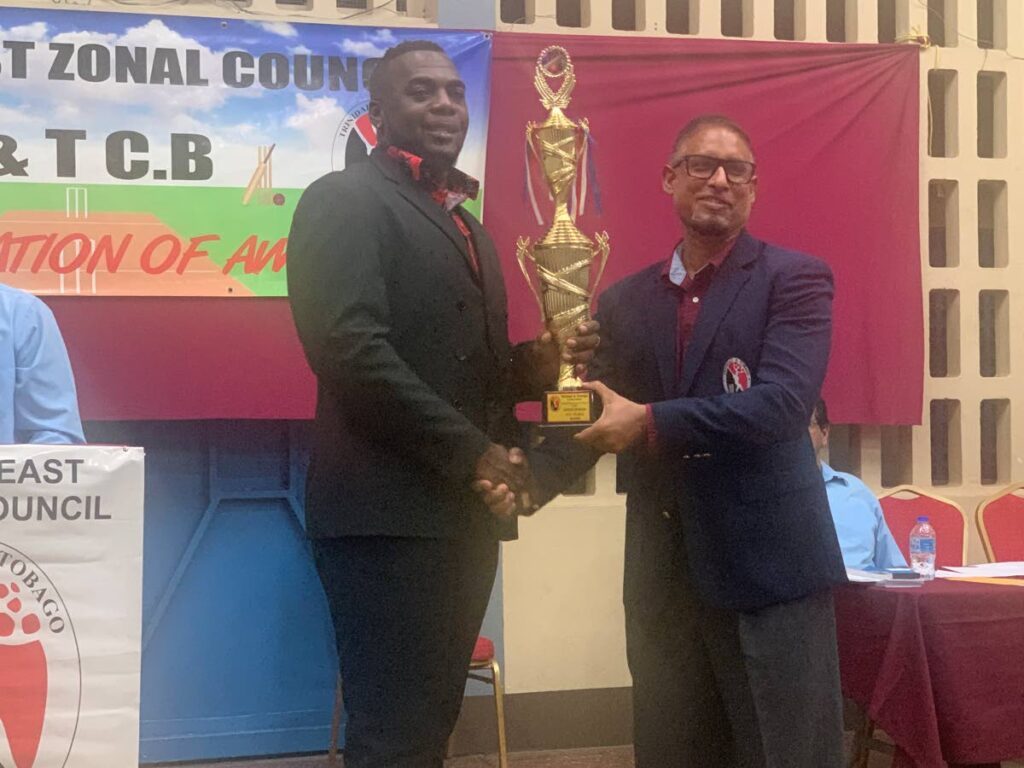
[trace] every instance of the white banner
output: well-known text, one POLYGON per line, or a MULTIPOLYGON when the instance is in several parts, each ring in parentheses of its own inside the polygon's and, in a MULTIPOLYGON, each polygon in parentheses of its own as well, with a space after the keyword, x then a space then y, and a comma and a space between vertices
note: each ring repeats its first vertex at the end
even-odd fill
POLYGON ((141 634, 144 456, 141 448, 77 446, 0 446, 0 766, 7 768, 134 768, 138 765, 141 634))

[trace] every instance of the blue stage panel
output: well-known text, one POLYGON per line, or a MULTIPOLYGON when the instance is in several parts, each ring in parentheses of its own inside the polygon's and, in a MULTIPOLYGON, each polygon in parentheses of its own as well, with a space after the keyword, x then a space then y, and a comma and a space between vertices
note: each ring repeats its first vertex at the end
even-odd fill
MULTIPOLYGON (((302 486, 308 460, 309 426, 308 422, 256 421, 87 423, 89 442, 140 445, 146 449, 146 482, 143 599, 143 635, 140 760, 145 763, 324 751, 327 747, 336 673, 332 631, 326 604, 303 531, 302 486)), ((500 576, 483 628, 501 650, 500 576)), ((490 693, 487 687, 474 683, 469 693, 490 693)))

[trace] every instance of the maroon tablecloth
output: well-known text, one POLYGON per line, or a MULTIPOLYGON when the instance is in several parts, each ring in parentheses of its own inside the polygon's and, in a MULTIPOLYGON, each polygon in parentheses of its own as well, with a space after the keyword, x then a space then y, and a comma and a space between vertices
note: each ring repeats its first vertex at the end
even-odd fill
POLYGON ((918 588, 896 589, 852 584, 835 590, 841 677, 844 694, 862 707, 899 747, 896 764, 924 768, 944 768, 947 762, 973 764, 1007 760, 1024 755, 1024 587, 937 580, 918 588))

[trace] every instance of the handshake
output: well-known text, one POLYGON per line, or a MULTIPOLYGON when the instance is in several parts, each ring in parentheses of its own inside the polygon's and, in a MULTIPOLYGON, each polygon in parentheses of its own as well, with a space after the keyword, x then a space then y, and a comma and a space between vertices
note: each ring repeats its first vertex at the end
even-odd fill
MULTIPOLYGON (((525 453, 519 448, 507 448, 492 442, 477 462, 472 487, 481 497, 495 516, 503 520, 514 518, 518 514, 531 514, 539 508, 534 502, 537 497, 533 487, 533 480, 525 453)), ((571 365, 574 375, 583 376, 600 343, 599 324, 596 320, 587 320, 577 326, 572 337, 567 340, 564 349, 559 346, 552 331, 546 331, 533 342, 529 350, 530 365, 538 380, 545 386, 556 383, 561 363, 571 365)))
POLYGON ((501 520, 513 519, 517 514, 530 514, 538 508, 533 502, 534 496, 531 492, 533 480, 525 453, 519 448, 508 449, 492 442, 477 462, 472 487, 480 496, 494 515, 501 520))

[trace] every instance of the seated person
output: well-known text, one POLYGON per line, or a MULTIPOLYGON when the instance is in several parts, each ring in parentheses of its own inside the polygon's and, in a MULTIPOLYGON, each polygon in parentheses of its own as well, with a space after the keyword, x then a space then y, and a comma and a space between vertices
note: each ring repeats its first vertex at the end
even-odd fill
POLYGON ((65 345, 52 312, 39 298, 24 291, 0 284, 0 443, 81 444, 84 440, 72 370, 65 345))
POLYGON ((825 400, 818 400, 809 427, 810 434, 824 478, 830 508, 846 567, 863 570, 878 570, 908 566, 906 560, 897 545, 884 518, 882 508, 872 491, 859 479, 851 474, 835 471, 820 458, 827 448, 830 428, 825 400))

